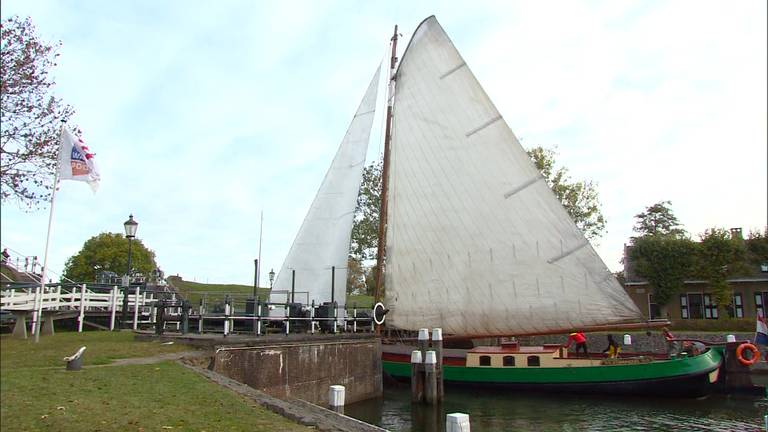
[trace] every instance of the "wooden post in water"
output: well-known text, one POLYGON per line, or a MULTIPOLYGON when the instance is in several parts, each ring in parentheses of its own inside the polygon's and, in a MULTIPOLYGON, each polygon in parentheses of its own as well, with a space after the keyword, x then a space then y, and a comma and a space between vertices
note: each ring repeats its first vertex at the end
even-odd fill
POLYGON ((426 352, 426 356, 424 362, 424 401, 430 405, 434 405, 438 402, 437 393, 437 376, 436 372, 437 366, 437 357, 435 351, 430 350, 426 352))
POLYGON ((436 379, 437 391, 436 395, 437 401, 442 402, 444 398, 443 369, 443 347, 442 328, 434 328, 432 331, 432 349, 434 350, 436 357, 436 379))
POLYGON ((422 357, 422 352, 418 350, 414 350, 411 354, 411 386, 412 396, 411 401, 415 403, 421 402, 423 398, 424 388, 424 379, 422 357))
POLYGON ((429 346, 429 330, 425 328, 419 329, 418 338, 418 348, 421 352, 422 359, 424 359, 426 355, 426 351, 428 350, 429 346))

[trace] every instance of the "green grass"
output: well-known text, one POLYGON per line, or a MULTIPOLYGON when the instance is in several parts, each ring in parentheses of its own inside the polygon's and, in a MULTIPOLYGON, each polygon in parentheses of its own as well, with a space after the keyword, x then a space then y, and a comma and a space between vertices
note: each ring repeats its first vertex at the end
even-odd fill
POLYGON ((373 308, 374 300, 373 296, 363 295, 347 295, 346 305, 351 308, 354 304, 358 308, 373 308))
MULTIPOLYGON (((195 307, 200 304, 203 293, 207 293, 209 300, 223 301, 225 294, 244 295, 252 295, 253 291, 253 286, 233 284, 209 284, 186 281, 179 277, 175 276, 171 276, 167 278, 169 284, 175 287, 183 297, 189 301, 195 307)), ((268 299, 270 289, 267 288, 259 288, 257 294, 263 299, 268 299)))
MULTIPOLYGON (((226 294, 243 295, 252 295, 253 291, 253 286, 233 284, 208 284, 195 282, 185 281, 180 277, 176 276, 171 276, 166 279, 173 286, 195 307, 199 304, 204 292, 208 295, 208 300, 221 302, 226 294)), ((354 304, 359 308, 371 308, 373 305, 373 296, 361 295, 348 295, 346 301, 350 308, 354 304)), ((264 300, 268 299, 270 291, 268 288, 259 288, 257 293, 260 298, 264 300)))
POLYGON ((125 337, 128 333, 90 332, 79 335, 62 333, 44 338, 37 344, 2 337, 0 365, 0 430, 7 431, 53 430, 58 431, 148 431, 152 430, 237 431, 243 430, 260 431, 305 431, 309 429, 283 418, 173 362, 144 365, 134 365, 85 368, 78 372, 65 371, 61 356, 72 354, 72 346, 86 345, 85 364, 103 363, 110 359, 151 355, 185 348, 180 346, 132 341, 125 337))
POLYGON ((28 368, 58 366, 64 366, 63 357, 72 355, 82 346, 87 346, 83 360, 83 365, 101 365, 110 363, 113 359, 139 357, 147 357, 159 354, 193 350, 192 348, 177 344, 169 345, 163 345, 157 342, 135 342, 133 333, 127 331, 121 332, 89 331, 84 333, 68 332, 59 332, 52 336, 41 336, 39 342, 35 343, 33 337, 26 340, 15 339, 9 335, 3 335, 0 339, 0 360, 3 370, 7 368, 28 368))

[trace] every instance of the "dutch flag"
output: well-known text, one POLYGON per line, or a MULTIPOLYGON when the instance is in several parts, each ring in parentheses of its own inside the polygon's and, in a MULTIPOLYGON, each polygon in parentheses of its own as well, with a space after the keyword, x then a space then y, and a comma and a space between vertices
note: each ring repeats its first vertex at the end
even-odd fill
POLYGON ((757 320, 755 340, 755 344, 764 345, 768 345, 768 324, 766 324, 766 318, 758 316, 757 320))

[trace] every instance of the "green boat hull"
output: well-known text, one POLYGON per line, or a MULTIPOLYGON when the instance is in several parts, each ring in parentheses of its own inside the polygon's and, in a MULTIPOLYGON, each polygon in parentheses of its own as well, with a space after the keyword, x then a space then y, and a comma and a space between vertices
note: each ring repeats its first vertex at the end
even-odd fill
MULTIPOLYGON (((532 390, 588 393, 658 395, 697 397, 711 393, 714 389, 723 360, 722 350, 714 348, 696 356, 667 360, 657 360, 647 363, 566 367, 517 368, 513 367, 472 367, 444 365, 443 370, 444 381, 448 384, 459 385, 486 386, 532 390)), ((410 379, 410 363, 384 360, 383 364, 384 372, 397 379, 410 379)))

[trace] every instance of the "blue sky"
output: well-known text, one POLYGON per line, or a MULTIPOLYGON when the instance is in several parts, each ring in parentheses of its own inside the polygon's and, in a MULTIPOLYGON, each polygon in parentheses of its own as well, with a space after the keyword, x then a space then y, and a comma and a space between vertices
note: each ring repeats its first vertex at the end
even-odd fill
MULTIPOLYGON (((49 267, 57 273, 87 239, 101 232, 120 232, 130 212, 139 223, 138 237, 157 254, 157 262, 165 272, 200 282, 252 284, 259 239, 259 213, 264 210, 262 286, 269 268, 279 268, 375 69, 384 57, 394 23, 403 35, 400 53, 419 21, 434 13, 523 145, 553 147, 574 178, 597 181, 609 231, 596 248, 611 269, 619 270, 622 246, 632 234, 633 216, 655 202, 669 199, 678 218, 694 236, 712 226, 757 229, 767 224, 766 4, 763 0, 721 1, 474 1, 421 1, 76 1, 3 0, 2 16, 31 16, 43 39, 63 41, 55 76, 56 94, 77 110, 72 122, 83 130, 83 139, 96 154, 103 180, 96 196, 83 182, 64 182, 56 200, 49 267)), ((23 212, 14 203, 2 203, 1 244, 27 255, 42 256, 49 211, 23 212)), ((369 158, 375 158, 379 148, 380 121, 375 123, 369 158)))

